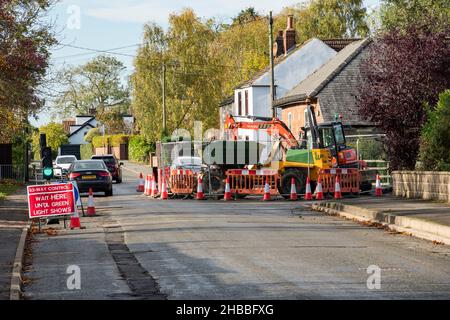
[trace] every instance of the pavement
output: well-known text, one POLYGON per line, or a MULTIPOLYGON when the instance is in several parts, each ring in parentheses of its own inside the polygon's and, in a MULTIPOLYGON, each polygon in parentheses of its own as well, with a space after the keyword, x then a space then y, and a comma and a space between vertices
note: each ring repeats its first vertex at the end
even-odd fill
POLYGON ((87 228, 82 230, 62 230, 62 225, 58 226, 55 234, 37 234, 31 246, 33 257, 31 268, 24 274, 29 280, 24 289, 26 299, 450 299, 450 246, 442 245, 310 210, 311 202, 297 202, 281 201, 262 202, 258 197, 235 201, 157 200, 136 193, 137 173, 148 168, 125 162, 124 183, 114 185, 114 197, 95 196, 95 201, 98 217, 81 217, 81 223, 87 228), (81 272, 81 290, 68 290, 66 283, 68 278, 67 269, 68 265, 79 265, 81 272), (368 285, 370 265, 380 269, 380 289, 371 289, 368 285))
POLYGON ((22 233, 22 229, 28 225, 28 216, 25 189, 22 189, 16 194, 8 196, 6 200, 0 201, 0 274, 0 300, 9 300, 10 296, 11 277, 18 244, 22 233))
POLYGON ((417 237, 450 245, 450 205, 447 203, 434 201, 409 199, 396 197, 389 195, 384 195, 381 197, 372 197, 363 196, 358 198, 344 199, 338 202, 334 201, 329 201, 315 204, 314 208, 320 211, 337 214, 362 221, 367 221, 380 223, 394 230, 410 234, 417 237))

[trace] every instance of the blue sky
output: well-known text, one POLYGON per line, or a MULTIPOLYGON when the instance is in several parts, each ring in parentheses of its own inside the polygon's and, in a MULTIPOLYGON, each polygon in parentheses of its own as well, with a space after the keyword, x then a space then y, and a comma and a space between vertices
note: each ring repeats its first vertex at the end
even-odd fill
MULTIPOLYGON (((136 47, 128 47, 141 43, 143 25, 147 22, 155 22, 162 26, 167 27, 169 13, 177 12, 187 7, 193 8, 197 15, 205 18, 214 17, 227 22, 241 10, 251 6, 261 13, 266 14, 271 10, 276 13, 286 6, 296 4, 299 0, 211 0, 167 0, 163 1, 145 0, 60 0, 49 13, 48 18, 56 27, 58 39, 62 45, 55 47, 52 51, 52 58, 51 62, 53 71, 65 65, 77 65, 82 64, 91 59, 97 54, 86 50, 74 48, 73 46, 79 47, 92 48, 99 50, 109 50, 115 48, 124 48, 113 51, 119 53, 116 57, 122 61, 126 67, 124 78, 128 76, 133 70, 133 58, 126 56, 135 54, 136 47)), ((30 118, 31 124, 38 126, 49 123, 51 112, 47 110, 40 113, 38 121, 30 118)), ((365 6, 373 7, 379 4, 380 0, 364 0, 365 6)))

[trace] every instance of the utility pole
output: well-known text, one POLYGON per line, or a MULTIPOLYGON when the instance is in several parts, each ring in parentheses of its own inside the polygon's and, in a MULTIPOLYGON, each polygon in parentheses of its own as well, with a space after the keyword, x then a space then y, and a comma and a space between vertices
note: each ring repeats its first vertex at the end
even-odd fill
POLYGON ((166 66, 164 63, 162 66, 162 112, 163 130, 164 134, 168 133, 166 131, 167 128, 166 125, 166 96, 165 98, 166 92, 166 66))
POLYGON ((28 116, 28 108, 26 108, 24 118, 24 124, 23 133, 24 137, 23 141, 24 147, 23 153, 24 152, 23 166, 24 178, 24 182, 28 182, 29 180, 29 173, 28 168, 29 164, 28 151, 29 151, 28 144, 29 127, 28 116))
POLYGON ((274 64, 273 43, 273 24, 272 11, 270 11, 269 14, 269 41, 270 63, 270 105, 272 113, 272 116, 275 118, 277 115, 276 110, 274 107, 274 103, 276 95, 275 91, 274 78, 274 64))

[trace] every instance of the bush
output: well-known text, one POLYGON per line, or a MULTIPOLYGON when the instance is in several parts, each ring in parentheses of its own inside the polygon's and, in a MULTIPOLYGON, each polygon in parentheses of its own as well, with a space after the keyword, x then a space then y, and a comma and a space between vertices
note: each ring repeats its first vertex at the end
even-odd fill
POLYGON ((131 136, 129 139, 129 154, 130 160, 141 162, 144 162, 148 161, 148 157, 149 153, 155 150, 155 144, 153 143, 149 143, 141 136, 131 136))
POLYGON ((108 135, 104 135, 106 136, 97 136, 93 137, 92 142, 93 147, 98 148, 99 148, 110 145, 110 136, 108 135))
MULTIPOLYGON (((383 141, 378 140, 374 138, 372 139, 360 139, 359 144, 359 156, 364 160, 386 160, 387 158, 386 152, 384 148, 384 144, 383 141)), ((357 141, 352 141, 347 143, 347 145, 357 150, 357 141)))
POLYGON ((118 147, 122 144, 124 144, 128 143, 129 137, 128 135, 122 134, 117 134, 119 135, 114 135, 110 136, 110 145, 114 147, 118 147))
POLYGON ((90 159, 93 154, 93 145, 89 143, 90 144, 87 144, 81 145, 80 149, 81 159, 82 160, 90 159))
POLYGON ((450 88, 439 95, 439 101, 433 111, 429 106, 428 108, 428 119, 422 130, 421 138, 420 153, 421 167, 425 170, 429 170, 446 171, 450 170, 450 88))

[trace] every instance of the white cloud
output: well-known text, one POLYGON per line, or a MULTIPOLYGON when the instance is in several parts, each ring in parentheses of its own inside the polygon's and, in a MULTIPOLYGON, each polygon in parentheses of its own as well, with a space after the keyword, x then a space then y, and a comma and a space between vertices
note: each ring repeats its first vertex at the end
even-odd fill
POLYGON ((136 0, 123 0, 121 1, 97 1, 100 5, 91 6, 84 12, 89 16, 116 22, 121 22, 144 23, 149 21, 153 21, 162 25, 166 25, 168 20, 169 14, 179 11, 187 7, 193 8, 199 17, 230 17, 234 16, 242 9, 252 6, 261 13, 266 14, 271 10, 278 13, 283 7, 300 2, 299 0, 281 0, 277 1, 269 0, 230 0, 226 1, 216 0, 197 0, 193 1, 181 0, 152 1, 136 0))

